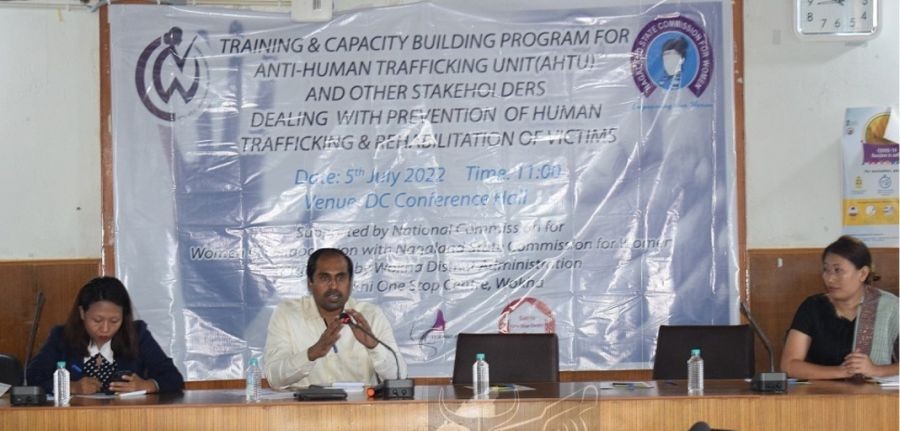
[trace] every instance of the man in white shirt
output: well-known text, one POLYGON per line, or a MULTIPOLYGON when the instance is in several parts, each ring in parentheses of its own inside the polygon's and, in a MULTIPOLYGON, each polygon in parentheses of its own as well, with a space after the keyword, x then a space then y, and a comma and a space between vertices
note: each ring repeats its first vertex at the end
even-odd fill
POLYGON ((310 255, 306 270, 309 296, 283 301, 275 310, 269 324, 265 353, 265 367, 269 385, 277 389, 287 389, 315 385, 327 385, 337 382, 362 382, 375 385, 379 379, 393 379, 406 376, 406 364, 398 353, 396 362, 393 353, 365 332, 370 333, 394 350, 398 351, 391 326, 378 306, 350 299, 353 271, 352 260, 339 249, 323 248, 310 255), (353 325, 342 322, 341 313, 347 313, 357 324, 353 325))

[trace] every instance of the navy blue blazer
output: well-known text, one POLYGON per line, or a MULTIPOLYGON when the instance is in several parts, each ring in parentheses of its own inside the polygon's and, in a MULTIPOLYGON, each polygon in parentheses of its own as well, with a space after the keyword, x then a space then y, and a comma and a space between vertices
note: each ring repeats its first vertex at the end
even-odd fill
MULTIPOLYGON (((164 353, 159 345, 153 338, 144 321, 139 320, 134 322, 136 335, 138 340, 138 351, 135 359, 130 359, 115 357, 116 370, 128 370, 136 373, 144 379, 153 379, 158 383, 160 393, 182 391, 184 384, 183 378, 171 359, 164 353)), ((30 385, 42 386, 48 393, 52 393, 53 387, 53 374, 57 367, 57 361, 65 361, 67 369, 70 373, 72 381, 80 380, 83 376, 83 370, 84 358, 81 354, 74 352, 66 346, 62 337, 63 326, 59 325, 53 328, 47 340, 38 353, 29 363, 27 371, 27 378, 30 385)))

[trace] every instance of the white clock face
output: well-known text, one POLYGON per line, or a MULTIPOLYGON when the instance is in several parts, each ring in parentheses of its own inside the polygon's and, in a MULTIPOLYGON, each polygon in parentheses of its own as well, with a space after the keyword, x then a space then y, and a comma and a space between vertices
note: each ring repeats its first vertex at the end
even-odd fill
POLYGON ((874 35, 877 25, 877 0, 795 0, 795 20, 797 32, 802 36, 852 37, 866 37, 874 35))

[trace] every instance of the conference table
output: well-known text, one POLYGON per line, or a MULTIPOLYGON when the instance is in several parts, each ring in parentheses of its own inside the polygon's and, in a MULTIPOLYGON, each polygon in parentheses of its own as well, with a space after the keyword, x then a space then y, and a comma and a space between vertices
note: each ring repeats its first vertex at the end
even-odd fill
POLYGON ((347 401, 297 401, 285 397, 254 402, 245 401, 241 390, 191 390, 178 394, 148 395, 131 398, 99 399, 76 397, 65 407, 42 406, 24 407, 10 406, 8 394, 0 400, 0 430, 327 430, 611 430, 686 430, 696 421, 704 421, 714 428, 734 430, 897 430, 900 425, 900 392, 896 389, 883 389, 876 384, 835 381, 814 381, 808 384, 791 385, 785 394, 763 394, 750 391, 747 382, 739 380, 707 380, 703 395, 688 395, 685 381, 652 381, 649 388, 626 384, 613 386, 608 382, 574 382, 531 384, 521 390, 509 388, 491 394, 488 399, 474 399, 470 388, 446 385, 422 385, 416 387, 415 400, 382 400, 366 398, 362 392, 350 392, 347 401))

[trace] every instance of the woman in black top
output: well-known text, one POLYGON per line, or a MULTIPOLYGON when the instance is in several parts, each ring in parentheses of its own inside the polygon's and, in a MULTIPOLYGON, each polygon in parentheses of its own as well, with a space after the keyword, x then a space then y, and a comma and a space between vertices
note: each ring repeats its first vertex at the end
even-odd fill
POLYGON ((797 310, 786 340, 781 360, 781 369, 792 377, 811 379, 835 379, 861 375, 867 377, 897 375, 898 323, 898 300, 896 296, 870 286, 878 277, 872 271, 871 255, 863 242, 849 236, 843 236, 823 250, 822 256, 824 292, 807 298, 797 310))

